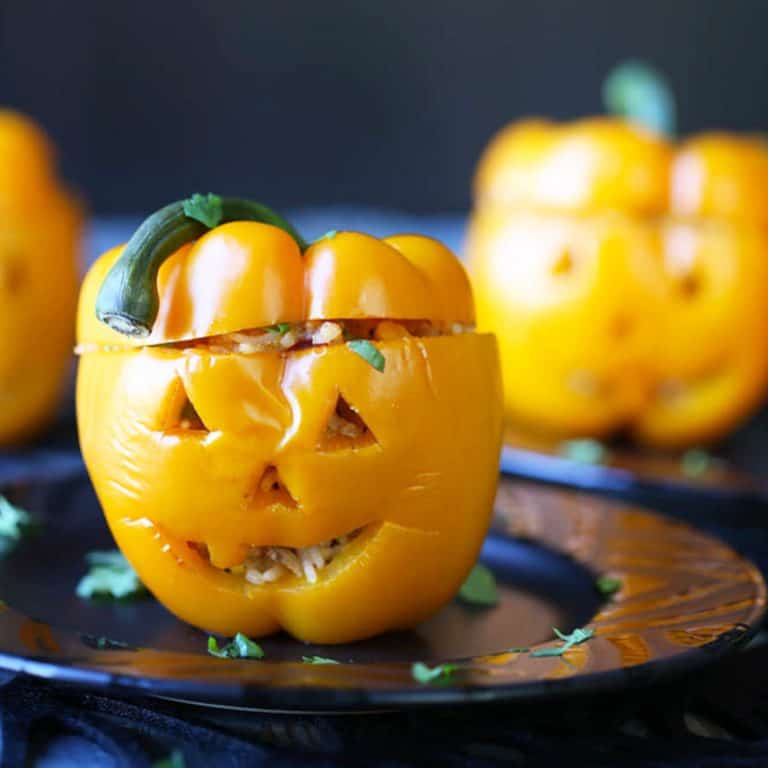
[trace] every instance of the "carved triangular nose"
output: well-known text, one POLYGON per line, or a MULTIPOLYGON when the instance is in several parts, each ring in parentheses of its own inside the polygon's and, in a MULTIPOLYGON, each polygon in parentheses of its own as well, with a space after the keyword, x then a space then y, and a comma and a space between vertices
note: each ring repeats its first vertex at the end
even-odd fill
POLYGON ((277 468, 273 465, 268 465, 258 480, 250 496, 251 502, 257 505, 266 506, 277 504, 291 508, 297 508, 297 502, 283 483, 279 475, 277 468))
POLYGON ((168 418, 165 428, 173 430, 186 431, 209 432, 208 428, 203 421, 190 399, 182 382, 178 380, 176 389, 173 395, 168 412, 168 418))
POLYGON ((194 406, 188 397, 180 412, 178 425, 181 429, 196 430, 203 430, 208 431, 194 406))
POLYGON ((317 446, 319 451, 326 452, 364 447, 377 444, 376 437, 357 411, 349 405, 343 396, 339 395, 336 404, 317 446))

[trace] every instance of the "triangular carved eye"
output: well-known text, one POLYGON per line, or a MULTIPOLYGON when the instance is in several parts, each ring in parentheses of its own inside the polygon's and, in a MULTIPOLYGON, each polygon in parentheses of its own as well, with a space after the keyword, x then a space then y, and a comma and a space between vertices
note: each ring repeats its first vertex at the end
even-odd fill
POLYGON ((258 506, 270 506, 276 504, 291 508, 297 508, 298 504, 282 482, 278 473, 277 468, 273 465, 268 465, 257 482, 253 491, 249 496, 249 501, 258 506))
POLYGON ((181 381, 178 379, 170 401, 167 420, 165 428, 176 431, 191 432, 209 432, 208 428, 205 424, 192 403, 181 381))
POLYGON ((198 431, 203 430, 208 431, 191 401, 187 398, 180 413, 179 422, 179 428, 187 430, 194 430, 198 431))
POLYGON ((335 408, 318 443, 318 450, 322 452, 328 452, 353 448, 360 448, 376 444, 377 441, 373 433, 357 411, 350 406, 343 396, 339 395, 335 408))

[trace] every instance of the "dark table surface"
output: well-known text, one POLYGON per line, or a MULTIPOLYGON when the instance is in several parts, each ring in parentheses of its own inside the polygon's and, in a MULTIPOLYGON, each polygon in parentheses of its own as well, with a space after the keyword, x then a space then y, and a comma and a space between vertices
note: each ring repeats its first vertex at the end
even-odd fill
MULTIPOLYGON (((445 766, 767 766, 768 761, 768 634, 758 635, 744 651, 707 670, 651 688, 586 697, 575 697, 533 705, 497 705, 350 716, 275 715, 208 709, 150 699, 123 700, 0 673, 0 746, 3 766, 150 766, 176 752, 177 765, 200 766, 440 765, 445 766)), ((768 570, 768 510, 757 502, 691 501, 679 496, 646 493, 631 500, 698 523, 721 536, 768 570)), ((439 216, 422 219, 349 208, 303 212, 295 221, 309 238, 333 228, 361 228, 377 234, 419 230, 442 238, 452 247, 460 249, 464 223, 461 217, 439 216)), ((0 452, 0 484, 31 476, 54 463, 66 468, 80 463, 71 404, 50 432, 23 450, 0 452)), ((117 219, 99 223, 88 233, 88 258, 129 235, 134 219, 117 219)))

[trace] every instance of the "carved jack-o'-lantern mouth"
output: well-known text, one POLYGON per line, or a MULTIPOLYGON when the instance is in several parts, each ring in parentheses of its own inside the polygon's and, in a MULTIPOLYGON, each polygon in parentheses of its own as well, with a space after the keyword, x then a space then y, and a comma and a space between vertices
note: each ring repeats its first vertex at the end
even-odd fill
POLYGON ((364 550, 365 544, 378 526, 375 522, 334 538, 308 546, 295 548, 289 547, 239 545, 234 558, 242 562, 233 566, 223 566, 221 560, 217 561, 222 553, 204 543, 198 542, 187 542, 190 549, 209 563, 211 567, 225 571, 236 578, 243 578, 247 584, 259 587, 274 584, 315 584, 331 566, 339 567, 341 563, 360 556, 364 550), (357 541, 356 547, 349 546, 357 541))

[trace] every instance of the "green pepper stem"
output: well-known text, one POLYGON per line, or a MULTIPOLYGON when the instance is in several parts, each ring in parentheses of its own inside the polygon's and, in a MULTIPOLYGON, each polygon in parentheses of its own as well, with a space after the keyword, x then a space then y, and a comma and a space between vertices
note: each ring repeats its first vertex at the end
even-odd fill
MULTIPOLYGON (((123 335, 145 338, 150 335, 159 307, 157 277, 160 267, 168 257, 182 246, 202 236, 210 228, 185 213, 185 201, 177 201, 162 208, 151 215, 141 224, 129 241, 120 257, 111 268, 100 288, 96 302, 96 314, 98 319, 123 335)), ((236 221, 253 221, 265 223, 281 228, 294 238, 302 252, 309 246, 288 222, 266 206, 251 201, 234 198, 222 198, 220 223, 236 221)))
POLYGON ((620 116, 654 131, 669 136, 674 136, 676 129, 676 105, 674 95, 670 85, 660 72, 644 62, 630 60, 617 65, 604 80, 602 91, 604 105, 609 113, 620 116))

